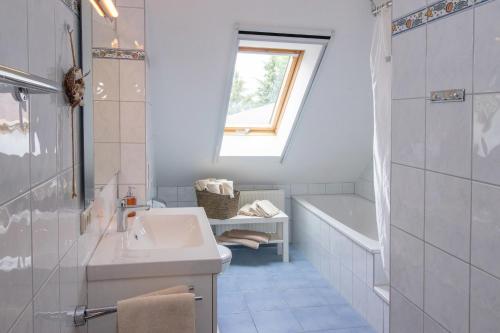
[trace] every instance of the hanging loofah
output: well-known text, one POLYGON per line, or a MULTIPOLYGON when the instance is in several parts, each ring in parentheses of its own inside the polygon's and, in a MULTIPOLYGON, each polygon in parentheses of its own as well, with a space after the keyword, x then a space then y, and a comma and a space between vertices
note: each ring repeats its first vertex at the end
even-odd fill
POLYGON ((68 30, 72 54, 73 65, 65 75, 63 84, 66 96, 69 102, 71 117, 71 127, 72 149, 72 170, 73 174, 72 185, 72 199, 77 196, 76 190, 75 169, 75 151, 74 128, 74 111, 76 107, 83 106, 83 101, 85 89, 84 77, 90 73, 83 74, 81 68, 77 66, 72 33, 68 25, 68 30))

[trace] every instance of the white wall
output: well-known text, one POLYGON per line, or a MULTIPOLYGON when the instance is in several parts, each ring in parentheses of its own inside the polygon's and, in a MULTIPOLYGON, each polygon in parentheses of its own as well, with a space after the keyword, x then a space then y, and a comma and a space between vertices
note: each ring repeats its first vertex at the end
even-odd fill
POLYGON ((233 0, 206 1, 200 0, 146 0, 146 43, 151 69, 148 79, 148 91, 152 105, 153 136, 156 143, 155 166, 158 185, 188 185, 196 178, 210 176, 231 178, 243 183, 320 183, 357 180, 371 154, 372 120, 369 54, 373 20, 368 0, 317 0, 313 2, 306 0, 257 0, 253 1, 233 0), (251 158, 222 159, 214 163, 214 154, 219 132, 225 88, 231 67, 230 58, 235 23, 268 26, 335 30, 335 37, 329 47, 293 138, 287 158, 282 165, 275 159, 251 158))

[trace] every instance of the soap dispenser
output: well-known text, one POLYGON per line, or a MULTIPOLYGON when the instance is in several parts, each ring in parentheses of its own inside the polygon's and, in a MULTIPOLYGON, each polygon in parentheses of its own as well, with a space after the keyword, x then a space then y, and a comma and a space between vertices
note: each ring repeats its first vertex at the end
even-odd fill
MULTIPOLYGON (((133 187, 129 185, 128 190, 128 191, 125 197, 124 198, 125 201, 127 206, 136 206, 137 204, 137 200, 136 196, 133 195, 132 191, 133 187)), ((128 217, 132 217, 136 216, 136 212, 134 211, 133 211, 128 214, 128 217)))

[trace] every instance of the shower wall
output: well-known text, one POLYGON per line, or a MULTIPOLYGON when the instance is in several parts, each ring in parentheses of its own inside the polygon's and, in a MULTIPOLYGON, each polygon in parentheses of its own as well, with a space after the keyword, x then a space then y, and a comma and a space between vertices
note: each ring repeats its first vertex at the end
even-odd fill
POLYGON ((392 169, 391 256, 391 333, 432 332, 498 332, 500 328, 500 209, 500 64, 500 0, 441 1, 428 3, 424 0, 395 0, 393 10, 392 169), (430 101, 431 91, 465 88, 466 97, 464 102, 434 103, 430 101))

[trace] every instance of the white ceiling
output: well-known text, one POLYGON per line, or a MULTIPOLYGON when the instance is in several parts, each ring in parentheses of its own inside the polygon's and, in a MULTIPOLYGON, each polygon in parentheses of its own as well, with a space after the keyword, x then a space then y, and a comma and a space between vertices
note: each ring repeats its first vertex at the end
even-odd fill
POLYGON ((146 0, 146 48, 149 60, 148 83, 148 99, 150 103, 154 153, 153 168, 158 185, 189 185, 196 179, 209 176, 233 179, 243 184, 294 183, 352 181, 358 178, 371 157, 372 131, 373 124, 369 56, 373 21, 368 0, 214 0, 146 0), (214 155, 221 125, 226 86, 231 68, 230 58, 234 40, 234 28, 236 24, 314 29, 328 29, 336 32, 328 48, 293 136, 284 162, 273 158, 222 158, 215 162, 214 155))

